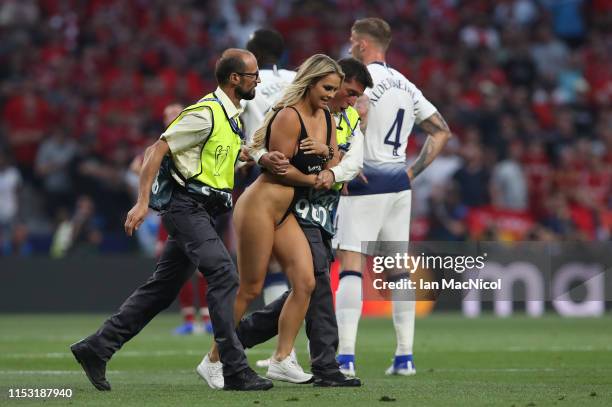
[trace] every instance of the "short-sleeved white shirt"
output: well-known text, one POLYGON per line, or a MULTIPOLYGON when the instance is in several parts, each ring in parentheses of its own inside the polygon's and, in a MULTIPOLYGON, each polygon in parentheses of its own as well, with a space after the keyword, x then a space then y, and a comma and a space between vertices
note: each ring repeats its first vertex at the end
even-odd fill
POLYGON ((245 130, 247 145, 252 139, 253 135, 262 124, 266 113, 280 98, 284 90, 293 80, 296 73, 292 71, 283 69, 278 69, 275 64, 271 69, 260 69, 260 76, 261 83, 257 85, 255 98, 244 102, 244 111, 241 117, 245 130))
POLYGON ((369 99, 369 107, 367 117, 367 128, 365 133, 364 164, 375 165, 381 163, 404 163, 406 159, 405 152, 413 126, 428 118, 438 110, 425 98, 419 89, 396 70, 381 62, 374 62, 367 66, 373 80, 373 87, 366 89, 365 93, 369 99))

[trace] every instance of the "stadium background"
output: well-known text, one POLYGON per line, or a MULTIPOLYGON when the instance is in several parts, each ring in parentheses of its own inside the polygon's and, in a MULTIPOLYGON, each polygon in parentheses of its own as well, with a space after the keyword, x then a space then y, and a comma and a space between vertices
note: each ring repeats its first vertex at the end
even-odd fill
MULTIPOLYGON (((47 266, 39 258, 84 258, 95 263, 96 256, 153 256, 159 218, 151 215, 136 239, 128 239, 122 231, 123 220, 136 192, 136 177, 130 170, 130 161, 162 133, 162 109, 173 101, 188 105, 214 87, 212 71, 215 59, 224 48, 244 45, 250 33, 258 27, 273 26, 286 37, 285 66, 293 68, 312 53, 323 52, 337 58, 347 54, 349 29, 355 18, 378 15, 390 22, 394 34, 387 61, 414 82, 444 115, 455 135, 442 155, 415 181, 411 240, 471 240, 610 241, 612 229, 612 96, 611 1, 579 1, 530 0, 334 1, 135 1, 5 0, 0 6, 0 110, 3 118, 0 133, 0 256, 24 259, 37 258, 34 268, 47 266)), ((416 129, 408 147, 408 156, 415 158, 425 137, 416 129)), ((228 229, 225 239, 231 249, 233 236, 228 229)))

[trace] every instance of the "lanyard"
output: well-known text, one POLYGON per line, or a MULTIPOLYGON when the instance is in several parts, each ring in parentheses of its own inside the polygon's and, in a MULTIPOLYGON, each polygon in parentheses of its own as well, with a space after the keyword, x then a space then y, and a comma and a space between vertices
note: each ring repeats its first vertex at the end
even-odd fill
POLYGON ((343 109, 341 112, 342 116, 344 120, 347 124, 351 132, 348 138, 352 137, 354 135, 354 131, 356 127, 352 127, 345 110, 343 109))
POLYGON ((358 124, 358 120, 357 122, 355 126, 356 127, 352 127, 345 110, 343 109, 341 112, 342 119, 347 123, 347 125, 351 132, 349 136, 347 138, 346 143, 343 144, 338 146, 340 149, 346 152, 349 150, 351 143, 350 139, 351 140, 354 134, 354 132, 358 124))
POLYGON ((240 127, 237 120, 233 118, 228 118, 230 125, 234 133, 238 135, 240 138, 240 139, 244 141, 245 140, 245 136, 243 131, 240 127))
MULTIPOLYGON (((347 140, 353 137, 354 136, 354 132, 357 127, 359 124, 360 119, 357 120, 354 127, 352 127, 345 110, 343 108, 342 112, 342 116, 343 118, 346 122, 351 132, 347 139, 347 140)), ((349 144, 350 146, 350 143, 346 143, 349 144)))
POLYGON ((219 99, 218 99, 214 93, 213 94, 214 98, 203 99, 209 101, 215 101, 219 103, 225 115, 229 122, 233 132, 239 136, 242 141, 244 141, 245 137, 244 133, 242 129, 239 125, 237 120, 229 117, 223 105, 219 99))

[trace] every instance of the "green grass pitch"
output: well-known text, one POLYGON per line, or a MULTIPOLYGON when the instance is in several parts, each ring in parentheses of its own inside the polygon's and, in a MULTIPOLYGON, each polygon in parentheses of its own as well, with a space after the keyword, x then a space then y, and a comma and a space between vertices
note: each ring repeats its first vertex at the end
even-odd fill
MULTIPOLYGON (((90 333, 102 322, 104 315, 0 315, 0 405, 166 406, 273 406, 370 406, 381 405, 414 406, 492 406, 612 406, 612 316, 595 319, 566 319, 551 315, 538 319, 523 317, 466 319, 457 314, 436 314, 417 321, 415 351, 416 377, 386 377, 384 373, 393 354, 395 342, 391 321, 384 319, 366 319, 361 321, 357 349, 357 372, 364 382, 363 387, 356 389, 317 388, 279 383, 270 391, 251 393, 212 391, 198 377, 194 370, 210 343, 210 336, 175 337, 169 333, 179 322, 179 316, 165 313, 157 318, 117 354, 108 366, 107 376, 113 387, 112 392, 99 392, 91 386, 68 350, 69 344, 90 333), (69 388, 73 390, 72 399, 9 399, 9 388, 69 388)), ((250 364, 269 355, 274 343, 270 342, 248 352, 250 364)), ((304 335, 297 342, 300 362, 308 367, 304 335)))

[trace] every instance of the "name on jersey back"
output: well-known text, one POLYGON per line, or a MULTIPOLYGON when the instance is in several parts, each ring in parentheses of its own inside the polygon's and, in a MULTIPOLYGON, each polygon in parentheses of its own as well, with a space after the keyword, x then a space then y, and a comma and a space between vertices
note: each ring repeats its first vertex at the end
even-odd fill
POLYGON ((388 77, 377 83, 372 89, 369 95, 370 103, 375 106, 376 104, 388 90, 393 89, 397 89, 402 90, 410 94, 410 96, 413 96, 413 91, 406 80, 388 77))

